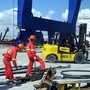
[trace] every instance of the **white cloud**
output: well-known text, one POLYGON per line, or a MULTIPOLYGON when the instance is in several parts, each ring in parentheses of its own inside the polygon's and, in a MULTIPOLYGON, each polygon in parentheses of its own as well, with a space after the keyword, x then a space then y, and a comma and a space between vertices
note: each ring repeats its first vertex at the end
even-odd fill
POLYGON ((49 15, 51 15, 55 14, 55 11, 51 10, 47 13, 49 13, 49 15))
POLYGON ((47 12, 49 13, 46 15, 42 15, 42 13, 41 12, 34 9, 32 9, 33 16, 36 17, 41 17, 47 19, 51 19, 52 15, 55 14, 55 11, 51 10, 47 12))
MULTIPOLYGON (((17 13, 16 13, 12 11, 17 9, 15 8, 16 9, 11 9, 1 12, 0 13, 0 34, 2 32, 4 35, 5 31, 5 30, 8 26, 9 28, 9 33, 8 31, 7 35, 13 35, 13 24, 15 24, 16 26, 17 22, 17 13)), ((17 33, 15 30, 15 35, 17 33)), ((15 27, 15 29, 16 29, 16 28, 15 27)))
POLYGON ((63 14, 62 12, 62 19, 65 21, 67 21, 68 16, 68 12, 67 8, 63 14))
MULTIPOLYGON (((10 29, 10 34, 14 34, 13 33, 13 9, 8 9, 10 10, 8 10, 1 12, 0 13, 0 28, 3 33, 4 31, 8 26, 10 29)), ((46 19, 51 19, 52 15, 56 14, 54 13, 56 12, 52 10, 48 11, 48 14, 46 15, 42 15, 42 13, 41 12, 34 9, 32 9, 32 12, 35 17, 42 17, 46 19)), ((79 14, 79 19, 85 17, 89 17, 90 15, 90 10, 88 9, 84 9, 80 11, 79 14)), ((62 18, 65 22, 67 20, 68 14, 68 10, 65 10, 64 14, 63 12, 62 14, 62 18)), ((17 24, 17 13, 14 13, 14 24, 17 24)), ((14 9, 14 10, 17 10, 17 8, 14 9)), ((16 30, 15 33, 17 33, 16 30)), ((15 27, 14 29, 16 29, 15 27)))
POLYGON ((79 13, 77 21, 77 25, 75 26, 79 26, 82 21, 82 19, 86 18, 90 18, 90 9, 82 9, 79 13))
POLYGON ((51 19, 53 17, 51 16, 55 14, 55 11, 51 10, 47 12, 49 13, 48 14, 42 17, 46 19, 51 19))
POLYGON ((34 10, 36 9, 32 9, 33 16, 38 17, 42 16, 41 15, 41 12, 39 11, 34 10))
POLYGON ((90 9, 83 9, 79 12, 78 19, 86 18, 90 18, 90 9))
POLYGON ((51 19, 50 15, 47 15, 43 16, 43 18, 47 19, 51 19))
MULTIPOLYGON (((78 18, 78 20, 84 18, 90 18, 90 9, 81 9, 83 10, 79 11, 78 18)), ((62 19, 66 21, 68 17, 68 11, 67 8, 63 14, 62 12, 62 19)))
POLYGON ((3 15, 4 14, 0 12, 0 19, 2 19, 3 15))
MULTIPOLYGON (((17 25, 17 12, 14 12, 12 11, 15 10, 16 11, 18 9, 16 8, 12 9, 11 9, 1 12, 0 13, 0 34, 2 32, 4 35, 5 31, 5 30, 8 26, 9 28, 9 33, 8 31, 7 36, 12 35, 12 37, 14 32, 15 37, 17 35, 18 31, 17 29, 16 31, 16 26, 12 26, 14 25, 12 24, 17 25), (13 29, 14 27, 14 31, 13 29)), ((34 17, 41 17, 47 19, 51 19, 51 17, 54 13, 55 15, 55 11, 51 10, 47 12, 49 13, 46 15, 42 15, 42 13, 41 12, 34 9, 32 9, 32 14, 33 12, 34 17)))
MULTIPOLYGON (((90 9, 84 9, 80 10, 78 15, 76 27, 76 29, 78 25, 79 26, 81 22, 81 19, 86 18, 90 18, 90 9)), ((68 12, 67 8, 63 14, 62 12, 62 17, 63 21, 67 21, 68 16, 68 12)))
MULTIPOLYGON (((13 9, 11 9, 1 12, 0 13, 0 33, 3 32, 3 33, 6 31, 4 31, 8 26, 10 30, 7 34, 11 34, 12 36, 13 33, 13 19, 14 21, 15 26, 17 24, 17 14, 18 13, 14 12, 14 18, 13 15, 13 9)), ((48 11, 47 15, 43 15, 41 12, 34 9, 32 9, 32 12, 35 17, 41 17, 47 19, 52 19, 50 18, 54 19, 52 17, 55 13, 55 11, 51 10, 48 11)), ((79 20, 83 18, 90 18, 90 9, 82 9, 79 13, 77 23, 79 23, 79 20)), ((67 8, 63 14, 62 12, 62 18, 65 22, 66 21, 68 16, 68 12, 67 8)), ((15 30, 14 31, 15 35, 18 31, 17 29, 16 31, 16 27, 14 27, 15 30)), ((17 8, 14 8, 14 10, 17 10, 17 8)))

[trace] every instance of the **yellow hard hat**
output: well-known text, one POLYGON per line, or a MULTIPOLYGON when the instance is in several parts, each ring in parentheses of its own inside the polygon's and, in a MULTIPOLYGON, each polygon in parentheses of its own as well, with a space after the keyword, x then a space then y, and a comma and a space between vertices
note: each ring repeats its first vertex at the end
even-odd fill
POLYGON ((36 36, 35 35, 31 35, 30 38, 32 40, 36 40, 36 36))
POLYGON ((20 50, 24 49, 24 44, 18 44, 18 46, 20 50))

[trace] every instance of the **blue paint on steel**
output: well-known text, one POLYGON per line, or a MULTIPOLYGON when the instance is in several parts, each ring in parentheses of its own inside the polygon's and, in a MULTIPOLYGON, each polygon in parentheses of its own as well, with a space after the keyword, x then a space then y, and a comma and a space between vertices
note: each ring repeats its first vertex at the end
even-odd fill
MULTIPOLYGON (((26 29, 25 33, 26 32, 29 30, 31 32, 33 32, 28 34, 32 35, 31 34, 33 33, 34 34, 36 35, 36 30, 39 30, 48 31, 49 35, 49 39, 50 43, 51 41, 50 37, 51 39, 53 34, 54 34, 53 32, 68 33, 75 33, 76 27, 76 23, 79 10, 80 6, 81 0, 69 0, 69 10, 67 22, 64 22, 52 20, 45 19, 40 17, 41 18, 35 17, 34 17, 31 11, 32 11, 32 4, 33 0, 18 0, 18 27, 21 29, 26 29), (52 31, 52 35, 51 34, 52 31)), ((26 37, 23 33, 23 37, 25 38, 26 37)), ((40 38, 43 38, 41 34, 40 38)))
POLYGON ((77 20, 78 14, 80 7, 81 0, 69 0, 69 7, 68 20, 69 23, 73 23, 73 26, 76 26, 76 22, 77 20))

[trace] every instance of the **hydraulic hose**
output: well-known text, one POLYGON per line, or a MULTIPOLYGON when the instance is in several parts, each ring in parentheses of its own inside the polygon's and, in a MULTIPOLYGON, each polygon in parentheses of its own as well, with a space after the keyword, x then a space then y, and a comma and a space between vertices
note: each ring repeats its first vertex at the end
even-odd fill
MULTIPOLYGON (((12 66, 13 70, 13 74, 15 74, 26 73, 27 69, 27 66, 18 66, 18 69, 16 69, 13 67, 12 66)), ((37 72, 42 71, 40 67, 41 66, 36 66, 38 67, 33 67, 31 72, 34 73, 32 72, 37 72)), ((72 65, 63 66, 59 65, 61 66, 52 67, 54 68, 58 68, 56 69, 63 68, 70 68, 71 66, 72 65)), ((5 68, 0 68, 0 76, 4 76, 5 74, 5 68)), ((49 69, 47 68, 46 68, 45 72, 49 69)))
POLYGON ((86 72, 84 73, 89 72, 90 73, 90 70, 65 70, 60 72, 63 76, 63 78, 67 78, 78 79, 89 79, 90 78, 90 74, 87 75, 88 74, 84 75, 73 75, 69 73, 72 72, 76 72, 74 73, 82 72, 86 72))

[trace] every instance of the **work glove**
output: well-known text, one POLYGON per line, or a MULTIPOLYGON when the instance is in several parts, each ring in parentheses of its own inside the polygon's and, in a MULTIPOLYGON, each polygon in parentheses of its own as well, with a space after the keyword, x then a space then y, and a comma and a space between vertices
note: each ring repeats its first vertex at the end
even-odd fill
POLYGON ((4 56, 6 54, 4 53, 1 55, 4 56))
POLYGON ((36 57, 34 55, 34 59, 36 62, 36 57))
POLYGON ((16 60, 13 60, 12 62, 15 67, 17 67, 17 63, 16 60))
POLYGON ((16 71, 18 68, 16 65, 15 67, 16 71))

